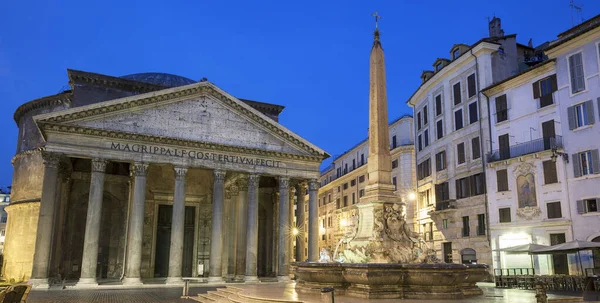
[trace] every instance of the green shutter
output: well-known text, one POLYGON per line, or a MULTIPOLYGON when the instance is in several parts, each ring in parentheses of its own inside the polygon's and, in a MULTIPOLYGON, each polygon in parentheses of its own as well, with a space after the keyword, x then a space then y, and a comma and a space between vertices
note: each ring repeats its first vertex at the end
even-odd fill
POLYGON ((594 108, 592 100, 590 100, 585 102, 586 104, 586 109, 587 121, 588 125, 594 124, 595 123, 594 110, 593 110, 594 108))
POLYGON ((533 98, 536 99, 540 98, 540 89, 539 87, 540 81, 537 81, 532 84, 533 96, 533 98))
POLYGON ((551 91, 554 92, 558 90, 557 83, 557 77, 555 73, 554 75, 550 76, 551 86, 551 91))
POLYGON ((584 200, 577 200, 577 208, 578 214, 582 214, 587 212, 584 200))
POLYGON ((569 129, 572 130, 576 128, 577 128, 576 123, 575 111, 575 107, 572 106, 567 108, 568 110, 568 115, 569 129))
POLYGON ((592 174, 599 174, 600 172, 600 164, 599 153, 598 149, 594 149, 596 150, 591 150, 592 165, 591 165, 593 170, 592 174))
POLYGON ((581 176, 581 169, 580 165, 581 161, 580 158, 580 154, 576 153, 577 154, 572 154, 573 164, 574 173, 574 177, 576 178, 581 176))

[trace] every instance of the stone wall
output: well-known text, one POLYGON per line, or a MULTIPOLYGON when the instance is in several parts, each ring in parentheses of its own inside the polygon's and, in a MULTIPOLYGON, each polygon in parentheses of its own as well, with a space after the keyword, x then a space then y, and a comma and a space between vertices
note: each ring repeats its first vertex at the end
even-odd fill
POLYGON ((36 235, 39 210, 39 202, 12 204, 7 207, 8 219, 7 223, 4 254, 3 277, 10 282, 18 282, 28 280, 31 274, 36 235))

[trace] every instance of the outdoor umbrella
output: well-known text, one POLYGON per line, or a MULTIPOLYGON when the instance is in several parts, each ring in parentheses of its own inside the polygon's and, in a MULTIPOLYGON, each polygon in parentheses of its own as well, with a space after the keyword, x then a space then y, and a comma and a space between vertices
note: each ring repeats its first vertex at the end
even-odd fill
POLYGON ((526 253, 530 255, 531 259, 531 268, 535 268, 532 251, 539 249, 547 248, 550 246, 545 245, 529 243, 530 244, 524 244, 510 247, 501 249, 499 250, 506 253, 515 254, 526 253))
POLYGON ((581 263, 580 250, 600 249, 600 242, 593 242, 587 241, 575 240, 565 243, 559 244, 544 248, 535 249, 530 253, 535 254, 556 254, 577 253, 581 272, 583 275, 582 261, 581 263))

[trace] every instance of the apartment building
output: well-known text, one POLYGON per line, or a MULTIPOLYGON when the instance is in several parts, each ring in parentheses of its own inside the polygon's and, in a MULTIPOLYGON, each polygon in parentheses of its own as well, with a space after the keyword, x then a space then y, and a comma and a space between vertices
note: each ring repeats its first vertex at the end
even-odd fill
POLYGON ((409 99, 408 104, 414 111, 415 148, 417 171, 417 196, 415 224, 426 242, 438 252, 438 257, 447 263, 492 263, 489 238, 485 172, 486 160, 483 156, 489 152, 489 116, 487 102, 479 90, 516 74, 524 67, 523 63, 528 53, 533 53, 533 48, 517 43, 515 34, 505 35, 501 27, 500 18, 493 18, 489 24, 489 36, 478 41, 474 45, 457 44, 451 47, 449 59, 437 58, 433 64, 433 70, 424 71, 421 76, 422 84, 409 99))
MULTIPOLYGON (((368 142, 368 137, 333 160, 332 164, 321 172, 320 187, 318 194, 319 202, 319 231, 320 237, 319 248, 326 248, 333 253, 342 236, 342 229, 348 221, 351 216, 356 214, 356 205, 363 195, 367 184, 368 176, 367 172, 368 142)), ((414 143, 413 130, 413 117, 409 115, 404 115, 392 121, 389 125, 390 148, 392 160, 392 181, 397 187, 396 193, 407 201, 415 189, 414 143)), ((412 225, 414 208, 409 202, 407 208, 407 218, 412 225)))

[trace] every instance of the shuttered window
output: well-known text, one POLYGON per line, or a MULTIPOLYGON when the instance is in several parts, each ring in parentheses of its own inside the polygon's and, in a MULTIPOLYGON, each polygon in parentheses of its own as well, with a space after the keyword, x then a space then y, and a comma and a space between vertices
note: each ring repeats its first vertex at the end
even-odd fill
POLYGON ((562 218, 561 203, 559 202, 549 202, 551 203, 547 203, 547 215, 549 219, 560 218, 562 218))
POLYGON ((476 137, 471 140, 472 153, 472 157, 473 159, 477 159, 480 158, 481 154, 480 149, 480 142, 479 137, 476 137))
POLYGON ((495 99, 496 111, 496 123, 499 123, 508 120, 508 116, 507 112, 508 112, 507 100, 506 95, 501 95, 503 96, 500 96, 495 99))
POLYGON ((417 165, 417 174, 418 180, 421 180, 431 175, 431 169, 430 158, 427 159, 417 165))
POLYGON ((589 198, 591 199, 587 199, 579 200, 577 202, 577 210, 579 214, 581 214, 591 212, 598 212, 600 203, 600 198, 589 198))
POLYGON ((440 171, 446 169, 446 152, 444 151, 442 151, 436 154, 436 171, 440 171))
POLYGON ((570 107, 568 109, 569 128, 571 130, 588 125, 595 124, 595 117, 593 107, 593 102, 590 100, 570 107))
POLYGON ((392 169, 397 168, 398 166, 398 160, 396 159, 397 160, 393 160, 392 163, 392 169))
POLYGON ((499 211, 499 222, 502 223, 507 223, 511 222, 511 215, 510 208, 500 208, 499 211))
POLYGON ((424 106, 422 113, 423 111, 423 124, 424 126, 428 124, 428 107, 426 106, 424 106))
POLYGON ((437 139, 441 139, 444 135, 443 130, 443 120, 440 120, 436 122, 436 129, 437 139))
POLYGON ((557 183, 558 181, 556 168, 556 164, 555 162, 551 160, 546 160, 548 161, 543 161, 544 182, 544 183, 548 184, 557 183))
POLYGON ((478 114, 477 102, 472 102, 474 103, 469 104, 468 108, 469 110, 469 124, 471 124, 477 122, 479 117, 478 114))
POLYGON ((578 177, 591 174, 596 174, 600 173, 600 161, 599 156, 598 149, 594 149, 596 150, 591 150, 571 155, 574 160, 573 166, 574 168, 574 176, 578 177))
POLYGON ((571 90, 572 94, 585 90, 585 78, 583 65, 582 58, 582 53, 578 53, 569 57, 568 62, 569 60, 569 68, 571 84, 571 90))
POLYGON ((461 103, 462 102, 461 97, 461 86, 459 81, 458 83, 454 84, 453 89, 454 106, 455 105, 457 105, 461 103))
POLYGON ((549 105, 553 105, 553 92, 557 91, 557 83, 556 74, 555 74, 543 79, 535 82, 532 84, 533 88, 533 93, 534 99, 539 99, 539 109, 549 105))
POLYGON ((457 146, 457 158, 458 164, 462 164, 466 162, 465 156, 465 152, 464 143, 459 143, 457 146))
POLYGON ((441 95, 437 95, 435 98, 435 107, 436 117, 442 114, 443 107, 442 102, 442 97, 441 95))
POLYGON ((497 178, 497 190, 498 192, 507 191, 509 190, 508 185, 507 170, 505 169, 501 170, 497 170, 496 172, 497 178))
POLYGON ((437 184, 435 186, 436 203, 446 201, 450 199, 449 196, 449 186, 448 182, 443 182, 445 183, 437 184))
POLYGON ((455 130, 459 130, 463 128, 463 118, 462 109, 460 109, 454 112, 455 118, 455 130))
POLYGON ((468 98, 470 98, 476 95, 476 89, 475 74, 471 74, 471 75, 467 77, 468 87, 468 98))
POLYGON ((429 144, 429 133, 427 128, 424 132, 424 147, 427 147, 429 144))

